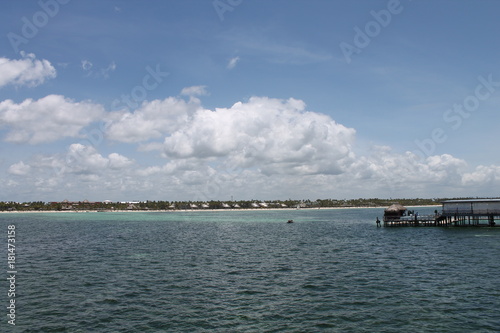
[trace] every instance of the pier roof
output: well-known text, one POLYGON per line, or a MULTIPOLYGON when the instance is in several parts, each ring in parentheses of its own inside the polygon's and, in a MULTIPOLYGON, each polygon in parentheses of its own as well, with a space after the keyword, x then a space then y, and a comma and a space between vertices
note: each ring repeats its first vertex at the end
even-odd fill
POLYGON ((447 200, 441 202, 443 203, 455 203, 478 202, 500 202, 500 199, 459 199, 455 200, 447 200))
POLYGON ((471 199, 467 200, 447 200, 442 202, 443 208, 443 215, 448 216, 456 215, 467 216, 500 216, 500 199, 471 199))

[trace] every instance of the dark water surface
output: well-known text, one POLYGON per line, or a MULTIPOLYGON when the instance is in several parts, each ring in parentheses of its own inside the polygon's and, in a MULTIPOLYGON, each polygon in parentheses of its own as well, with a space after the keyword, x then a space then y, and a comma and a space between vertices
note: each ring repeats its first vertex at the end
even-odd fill
MULTIPOLYGON (((16 225, 16 328, 7 323, 8 281, 2 277, 0 285, 3 313, 0 331, 11 332, 488 332, 500 332, 500 228, 375 228, 374 219, 383 215, 383 209, 348 209, 342 210, 311 210, 145 213, 0 214, 0 225, 7 239, 7 224, 16 225), (295 224, 284 223, 294 218, 295 224)), ((419 208, 422 214, 435 208, 419 208)), ((7 250, 3 262, 7 268, 7 250)))

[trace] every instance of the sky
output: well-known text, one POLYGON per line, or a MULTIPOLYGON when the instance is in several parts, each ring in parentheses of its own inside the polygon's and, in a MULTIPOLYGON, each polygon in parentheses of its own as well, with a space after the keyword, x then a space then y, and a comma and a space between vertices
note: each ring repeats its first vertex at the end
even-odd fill
POLYGON ((155 1, 42 0, 1 2, 0 20, 0 201, 157 200, 177 201, 305 199, 485 197, 499 196, 500 156, 496 147, 500 142, 500 42, 500 2, 492 0, 379 1, 281 0, 209 0, 155 1))

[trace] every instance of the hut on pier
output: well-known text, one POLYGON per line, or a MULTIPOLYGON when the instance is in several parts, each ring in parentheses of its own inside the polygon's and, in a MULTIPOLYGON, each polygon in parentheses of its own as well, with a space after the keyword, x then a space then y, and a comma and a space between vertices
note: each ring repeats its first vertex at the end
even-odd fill
POLYGON ((395 203, 385 209, 384 214, 384 222, 398 220, 404 215, 407 209, 407 208, 398 203, 395 203))

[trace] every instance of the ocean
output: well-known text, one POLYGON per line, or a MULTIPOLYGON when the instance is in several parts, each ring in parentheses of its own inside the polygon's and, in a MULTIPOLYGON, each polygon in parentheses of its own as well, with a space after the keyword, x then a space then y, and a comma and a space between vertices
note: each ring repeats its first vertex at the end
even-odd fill
MULTIPOLYGON (((325 209, 173 212, 163 213, 28 213, 0 214, 0 226, 7 244, 9 226, 15 226, 15 252, 4 247, 4 269, 0 287, 3 313, 0 332, 455 332, 500 332, 500 228, 413 227, 377 228, 374 220, 383 216, 383 208, 365 209, 325 209), (8 267, 8 255, 15 256, 14 266, 8 267), (15 309, 7 309, 14 298, 15 309), (14 285, 15 295, 9 292, 14 285), (285 223, 292 218, 296 223, 285 223)), ((421 214, 432 213, 435 207, 413 208, 421 214)))

